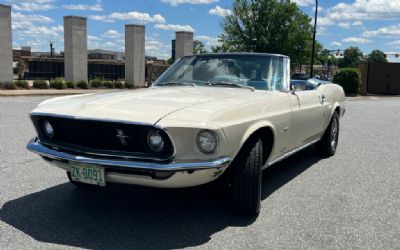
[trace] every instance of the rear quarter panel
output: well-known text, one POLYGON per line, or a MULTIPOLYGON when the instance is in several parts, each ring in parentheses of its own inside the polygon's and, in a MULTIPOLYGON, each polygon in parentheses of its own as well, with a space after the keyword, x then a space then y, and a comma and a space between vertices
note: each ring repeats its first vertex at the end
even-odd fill
POLYGON ((331 83, 327 83, 322 85, 318 87, 318 89, 325 97, 325 104, 327 114, 325 117, 324 125, 325 129, 328 125, 333 114, 333 113, 337 107, 340 107, 341 111, 345 109, 346 101, 345 94, 342 87, 336 84, 331 83))

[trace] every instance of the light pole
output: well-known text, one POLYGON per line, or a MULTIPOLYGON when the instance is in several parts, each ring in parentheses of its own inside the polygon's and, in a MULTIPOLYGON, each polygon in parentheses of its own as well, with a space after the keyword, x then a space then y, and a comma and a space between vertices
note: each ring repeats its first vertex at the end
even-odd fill
POLYGON ((310 74, 310 78, 312 78, 314 73, 313 71, 314 61, 315 52, 316 34, 317 23, 318 7, 318 0, 315 0, 316 4, 315 9, 314 29, 313 34, 312 53, 311 59, 310 74))
POLYGON ((53 47, 54 41, 50 40, 49 42, 50 46, 50 57, 53 57, 53 47))
POLYGON ((327 68, 328 66, 327 71, 327 77, 329 81, 330 73, 330 67, 332 64, 331 58, 332 58, 330 54, 328 57, 327 68))

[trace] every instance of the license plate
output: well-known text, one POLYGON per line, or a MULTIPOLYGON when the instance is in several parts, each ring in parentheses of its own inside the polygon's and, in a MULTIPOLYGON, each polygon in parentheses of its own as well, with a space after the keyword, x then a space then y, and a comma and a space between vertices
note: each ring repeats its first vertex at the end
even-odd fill
POLYGON ((104 175, 104 168, 101 167, 97 165, 91 164, 82 163, 74 162, 69 162, 71 178, 74 181, 80 182, 93 185, 104 186, 106 185, 104 175))

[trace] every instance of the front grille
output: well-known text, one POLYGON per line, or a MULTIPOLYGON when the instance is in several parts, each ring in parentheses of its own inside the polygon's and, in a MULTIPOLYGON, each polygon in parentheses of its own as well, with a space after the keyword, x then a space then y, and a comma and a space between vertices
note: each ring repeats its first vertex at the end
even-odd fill
POLYGON ((150 159, 166 160, 172 157, 173 151, 173 147, 170 138, 163 130, 159 130, 160 135, 163 137, 165 144, 164 150, 160 152, 154 152, 148 147, 147 140, 147 134, 156 128, 152 126, 104 121, 89 120, 68 118, 47 116, 39 116, 33 115, 32 119, 38 133, 40 141, 45 144, 55 147, 63 148, 72 151, 82 152, 86 154, 94 154, 106 156, 116 156, 137 158, 150 159), (54 130, 54 136, 51 138, 46 135, 44 131, 44 121, 48 121, 52 126, 54 130))

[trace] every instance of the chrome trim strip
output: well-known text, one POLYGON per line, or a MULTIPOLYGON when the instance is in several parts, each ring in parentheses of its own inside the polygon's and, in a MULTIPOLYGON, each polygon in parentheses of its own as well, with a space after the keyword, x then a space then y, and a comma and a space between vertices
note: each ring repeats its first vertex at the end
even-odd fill
POLYGON ((176 162, 168 163, 156 163, 142 162, 123 160, 114 160, 93 158, 70 154, 62 152, 57 151, 49 148, 43 145, 39 142, 37 138, 33 138, 27 145, 27 149, 34 153, 54 160, 71 161, 85 163, 102 165, 112 167, 116 167, 130 169, 143 169, 161 171, 174 171, 195 170, 217 168, 227 167, 231 163, 231 159, 227 157, 220 158, 213 161, 185 162, 180 163, 176 162))
POLYGON ((289 157, 313 144, 314 144, 320 140, 321 139, 316 139, 318 140, 315 140, 306 144, 295 149, 286 153, 283 155, 275 159, 268 162, 267 166, 270 166, 275 164, 289 157))
MULTIPOLYGON (((170 140, 173 148, 173 152, 170 158, 168 159, 172 159, 174 158, 176 154, 176 150, 175 143, 172 138, 168 130, 165 128, 156 124, 160 121, 158 119, 155 124, 150 123, 140 122, 121 120, 117 120, 102 118, 96 119, 98 118, 90 118, 86 117, 78 116, 63 115, 50 113, 36 112, 32 112, 31 111, 30 116, 46 116, 58 118, 62 118, 79 120, 88 121, 108 122, 135 125, 149 126, 158 129, 162 130, 166 133, 170 140)), ((102 155, 94 154, 100 156, 102 155)))
POLYGON ((116 120, 104 118, 94 118, 79 116, 65 115, 49 113, 37 112, 32 112, 31 111, 30 116, 46 116, 58 118, 63 118, 80 120, 93 121, 106 122, 110 122, 126 124, 139 125, 152 126, 154 127, 155 125, 151 123, 140 122, 136 122, 123 120, 116 120))

